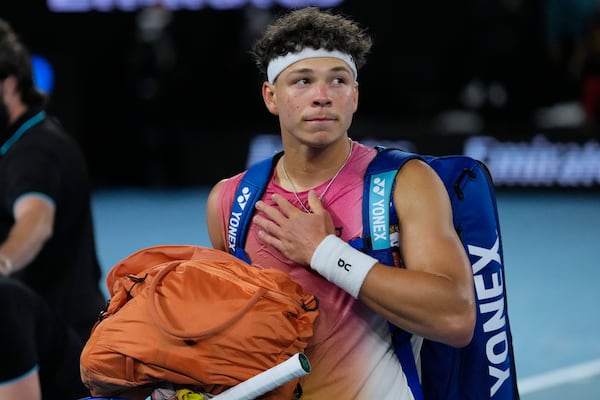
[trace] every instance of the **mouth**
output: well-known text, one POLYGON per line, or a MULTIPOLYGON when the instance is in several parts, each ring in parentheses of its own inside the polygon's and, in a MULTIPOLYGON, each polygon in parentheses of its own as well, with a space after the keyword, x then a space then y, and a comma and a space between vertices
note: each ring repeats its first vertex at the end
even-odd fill
POLYGON ((305 118, 305 121, 308 122, 331 122, 336 120, 338 119, 333 116, 316 116, 312 117, 309 117, 305 118))

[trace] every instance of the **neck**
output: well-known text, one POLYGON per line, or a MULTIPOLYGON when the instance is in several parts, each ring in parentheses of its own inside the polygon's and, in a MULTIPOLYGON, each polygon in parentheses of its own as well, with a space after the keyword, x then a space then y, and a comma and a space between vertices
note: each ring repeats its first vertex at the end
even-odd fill
POLYGON ((353 147, 353 141, 349 138, 343 141, 343 146, 338 146, 326 155, 323 155, 314 159, 309 159, 296 157, 286 154, 279 160, 277 173, 279 177, 279 184, 287 190, 302 192, 316 187, 327 181, 335 179, 347 163, 351 155, 353 147), (343 152, 339 149, 344 148, 343 152))
POLYGON ((8 108, 9 112, 9 124, 11 125, 13 124, 22 116, 28 111, 28 109, 24 104, 19 102, 12 105, 8 108))

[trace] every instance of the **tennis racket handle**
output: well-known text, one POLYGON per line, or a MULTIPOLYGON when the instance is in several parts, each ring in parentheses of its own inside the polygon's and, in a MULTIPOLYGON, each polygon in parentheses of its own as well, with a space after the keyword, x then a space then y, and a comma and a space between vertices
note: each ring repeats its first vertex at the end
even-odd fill
POLYGON ((302 353, 297 353, 287 360, 251 378, 232 387, 218 395, 214 396, 211 400, 252 400, 280 386, 293 379, 307 375, 312 370, 308 358, 302 353))

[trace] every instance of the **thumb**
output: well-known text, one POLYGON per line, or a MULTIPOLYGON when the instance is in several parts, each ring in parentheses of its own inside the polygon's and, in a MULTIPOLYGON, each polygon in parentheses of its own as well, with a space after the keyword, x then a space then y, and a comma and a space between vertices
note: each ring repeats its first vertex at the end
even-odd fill
POLYGON ((308 201, 309 209, 313 212, 317 214, 321 214, 325 210, 322 204, 321 200, 315 190, 310 190, 308 194, 308 201))
POLYGON ((331 215, 323 206, 322 201, 314 190, 311 190, 308 194, 308 201, 309 207, 312 213, 321 217, 325 224, 324 228, 326 232, 331 233, 335 233, 336 229, 333 222, 331 215))

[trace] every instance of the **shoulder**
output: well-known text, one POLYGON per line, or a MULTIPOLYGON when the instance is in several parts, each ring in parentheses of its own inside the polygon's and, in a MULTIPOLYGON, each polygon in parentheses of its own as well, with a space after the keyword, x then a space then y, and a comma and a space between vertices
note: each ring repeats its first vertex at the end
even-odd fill
POLYGON ((81 153, 80 145, 75 138, 71 136, 55 118, 47 115, 41 122, 30 127, 20 139, 16 142, 15 147, 27 148, 29 151, 36 150, 52 154, 56 152, 81 153))
POLYGON ((353 149, 350 161, 350 170, 362 176, 365 172, 370 163, 375 157, 377 154, 377 150, 372 146, 365 145, 359 142, 355 141, 353 145, 353 149))
MULTIPOLYGON (((40 122, 32 125, 27 129, 27 133, 23 137, 33 136, 31 134, 38 135, 42 134, 45 135, 51 135, 68 138, 70 140, 72 139, 68 134, 66 130, 58 118, 55 117, 46 113, 41 120, 37 120, 40 122)), ((25 123, 23 126, 27 125, 25 123)))
POLYGON ((207 225, 211 243, 214 247, 224 250, 227 248, 225 234, 227 231, 227 226, 235 196, 236 190, 245 172, 243 172, 231 177, 223 179, 218 182, 210 189, 207 200, 206 209, 206 213, 207 225))
POLYGON ((370 161, 371 160, 376 156, 377 152, 376 148, 372 146, 364 144, 358 141, 354 141, 353 146, 353 154, 354 154, 361 158, 365 158, 369 160, 370 161))
POLYGON ((229 177, 220 180, 212 187, 210 191, 209 196, 214 197, 222 197, 229 194, 233 195, 239 184, 246 172, 245 171, 229 177))
POLYGON ((222 213, 229 212, 235 195, 236 190, 240 182, 246 171, 244 171, 233 176, 222 179, 218 182, 210 189, 207 200, 207 211, 212 215, 217 215, 222 213))
POLYGON ((398 176, 404 176, 406 180, 414 179, 431 179, 440 178, 437 174, 433 169, 426 161, 419 158, 414 158, 407 161, 404 166, 400 170, 398 176))
POLYGON ((411 159, 399 170, 396 176, 396 180, 394 192, 394 201, 398 214, 411 215, 429 214, 432 216, 437 215, 441 212, 444 213, 450 209, 450 200, 442 180, 433 168, 426 162, 420 159, 411 159))

